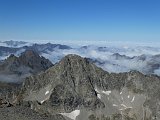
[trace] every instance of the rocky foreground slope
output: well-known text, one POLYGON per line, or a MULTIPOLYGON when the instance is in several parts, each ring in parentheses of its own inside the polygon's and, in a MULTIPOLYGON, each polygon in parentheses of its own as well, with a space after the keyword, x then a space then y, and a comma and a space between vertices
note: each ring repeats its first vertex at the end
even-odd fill
POLYGON ((121 73, 117 74, 113 73, 109 73, 105 71, 91 63, 86 59, 76 55, 67 55, 58 63, 44 72, 27 78, 24 82, 18 93, 15 97, 14 102, 12 101, 11 105, 17 104, 24 107, 29 107, 40 114, 43 114, 64 117, 56 119, 77 120, 160 120, 160 86, 160 77, 152 75, 144 75, 141 73, 136 71, 132 71, 127 73, 121 73))

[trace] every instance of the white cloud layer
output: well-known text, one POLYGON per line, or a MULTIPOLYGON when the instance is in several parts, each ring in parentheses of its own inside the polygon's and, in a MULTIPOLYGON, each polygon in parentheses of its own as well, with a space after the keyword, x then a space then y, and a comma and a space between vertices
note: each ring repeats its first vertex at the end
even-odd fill
POLYGON ((44 56, 49 59, 54 63, 59 61, 60 59, 66 55, 71 54, 75 54, 79 55, 83 57, 91 58, 95 63, 97 65, 107 71, 112 72, 120 73, 121 72, 126 72, 132 70, 136 70, 147 74, 154 73, 160 75, 160 72, 158 72, 158 64, 160 64, 160 57, 156 56, 156 60, 154 57, 156 55, 160 53, 160 48, 152 47, 135 47, 131 48, 123 47, 108 47, 102 48, 94 46, 88 46, 86 47, 76 48, 68 50, 60 50, 58 49, 52 52, 48 52, 48 54, 41 54, 44 56), (118 55, 114 54, 117 53, 118 53, 118 55))
MULTIPOLYGON (((132 70, 136 70, 142 72, 146 74, 155 74, 160 75, 160 47, 146 46, 140 46, 125 44, 115 44, 114 42, 109 44, 105 43, 101 41, 99 43, 93 41, 92 45, 87 45, 91 42, 89 41, 85 43, 80 42, 76 46, 74 43, 68 42, 72 48, 73 49, 62 49, 56 48, 55 47, 53 51, 48 50, 47 52, 43 53, 40 54, 53 62, 54 63, 58 62, 63 57, 66 55, 71 54, 76 54, 81 56, 84 57, 92 59, 93 62, 100 67, 109 72, 117 72, 115 73, 126 72, 132 70), (88 46, 82 46, 82 45, 86 45, 88 46), (81 45, 79 44, 81 43, 83 44, 81 45)), ((18 55, 25 50, 21 48, 21 50, 14 54, 18 55)), ((0 60, 4 59, 8 56, 0 56, 0 60)), ((32 43, 27 43, 24 45, 29 44, 27 45, 32 45, 32 43)), ((0 45, 6 46, 4 44, 4 43, 0 43, 0 45)), ((62 43, 60 44, 66 44, 64 43, 66 42, 62 43)), ((23 44, 20 45, 23 46, 23 44)))

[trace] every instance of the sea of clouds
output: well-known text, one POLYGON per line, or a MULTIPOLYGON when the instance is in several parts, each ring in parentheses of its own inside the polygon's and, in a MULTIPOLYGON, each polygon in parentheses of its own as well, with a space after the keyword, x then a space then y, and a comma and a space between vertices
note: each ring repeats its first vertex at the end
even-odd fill
MULTIPOLYGON (((72 49, 60 49, 57 47, 52 51, 48 51, 44 53, 41 53, 41 55, 47 58, 54 63, 56 63, 62 59, 65 56, 69 54, 75 54, 88 58, 94 63, 98 66, 109 72, 113 72, 118 73, 123 72, 127 72, 132 70, 136 70, 141 72, 145 74, 155 74, 160 75, 160 47, 151 45, 127 44, 117 43, 119 44, 114 43, 100 42, 92 42, 92 44, 88 42, 81 44, 83 45, 79 44, 83 42, 80 41, 75 44, 62 42, 61 44, 65 44, 69 45, 72 49)), ((0 59, 4 59, 8 56, 0 56, 0 59)), ((21 50, 16 53, 17 55, 20 53, 24 51, 25 50, 21 50)), ((27 43, 24 45, 32 45, 31 43, 27 43)), ((20 46, 24 46, 21 43, 20 46)), ((3 43, 4 44, 0 44, 1 45, 5 44, 3 43)))
POLYGON ((109 72, 116 72, 114 73, 127 72, 132 70, 136 70, 142 72, 146 74, 155 74, 160 75, 160 67, 159 69, 160 63, 160 56, 157 55, 160 53, 160 48, 156 47, 141 46, 135 47, 111 47, 107 47, 87 46, 82 46, 84 47, 80 47, 67 50, 62 50, 56 49, 53 51, 48 51, 48 53, 43 53, 42 55, 47 58, 51 60, 54 63, 58 62, 63 57, 66 55, 71 54, 75 54, 79 55, 83 57, 89 58, 98 66, 109 72))

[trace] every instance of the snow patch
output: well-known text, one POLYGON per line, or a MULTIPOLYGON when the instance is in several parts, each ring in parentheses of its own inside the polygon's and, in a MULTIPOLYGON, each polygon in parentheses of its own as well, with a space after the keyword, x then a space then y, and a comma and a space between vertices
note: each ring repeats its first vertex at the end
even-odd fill
POLYGON ((42 104, 45 100, 42 100, 40 103, 42 104))
MULTIPOLYGON (((125 108, 124 109, 124 110, 128 108, 133 108, 131 107, 127 107, 126 105, 122 104, 120 105, 125 108)), ((123 109, 122 108, 122 110, 123 110, 123 109)))
POLYGON ((99 94, 97 94, 97 96, 100 100, 101 99, 101 95, 99 94))
POLYGON ((80 114, 80 110, 75 110, 70 113, 59 113, 73 120, 76 120, 76 117, 80 114))
POLYGON ((95 90, 97 93, 101 93, 100 92, 96 87, 95 90))
POLYGON ((96 93, 97 91, 97 96, 100 100, 101 99, 101 95, 99 90, 96 88, 95 89, 96 93))
POLYGON ((135 98, 135 96, 134 96, 131 101, 132 102, 134 102, 135 98))
POLYGON ((119 105, 113 104, 113 106, 117 107, 119 105))
POLYGON ((112 92, 110 91, 103 91, 101 92, 107 95, 108 95, 112 92))
POLYGON ((46 91, 45 95, 49 94, 49 91, 46 91))
POLYGON ((124 107, 127 108, 127 106, 123 104, 120 105, 124 107))

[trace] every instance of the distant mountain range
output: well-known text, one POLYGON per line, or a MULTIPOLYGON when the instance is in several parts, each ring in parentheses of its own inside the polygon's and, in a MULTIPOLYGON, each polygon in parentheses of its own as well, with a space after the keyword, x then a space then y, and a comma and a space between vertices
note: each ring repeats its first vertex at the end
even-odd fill
POLYGON ((19 55, 26 50, 32 50, 43 56, 48 59, 53 63, 57 63, 59 61, 65 56, 69 54, 76 54, 85 57, 89 59, 97 65, 107 71, 110 72, 120 73, 121 72, 128 72, 132 70, 136 70, 141 72, 145 74, 155 74, 160 75, 160 48, 156 47, 143 46, 133 47, 135 46, 130 47, 116 46, 109 46, 105 47, 97 46, 87 46, 75 47, 66 45, 56 44, 47 43, 45 44, 30 43, 19 41, 21 42, 15 41, 5 41, 7 42, 2 42, 8 44, 5 46, 0 46, 0 59, 3 60, 7 58, 11 54, 13 54, 17 56, 21 56, 19 55), (8 47, 10 46, 17 46, 15 47, 8 47))
POLYGON ((11 40, 7 41, 0 41, 0 45, 3 46, 14 47, 18 47, 26 45, 30 45, 29 44, 28 42, 20 41, 16 41, 11 40))
POLYGON ((54 51, 56 49, 70 49, 72 48, 66 45, 54 44, 48 43, 46 44, 33 44, 30 46, 26 46, 24 43, 24 46, 20 47, 14 47, 4 46, 0 46, 0 55, 3 56, 7 56, 11 54, 17 54, 22 52, 26 50, 32 50, 36 51, 36 52, 41 54, 42 53, 47 53, 51 51, 54 51))

